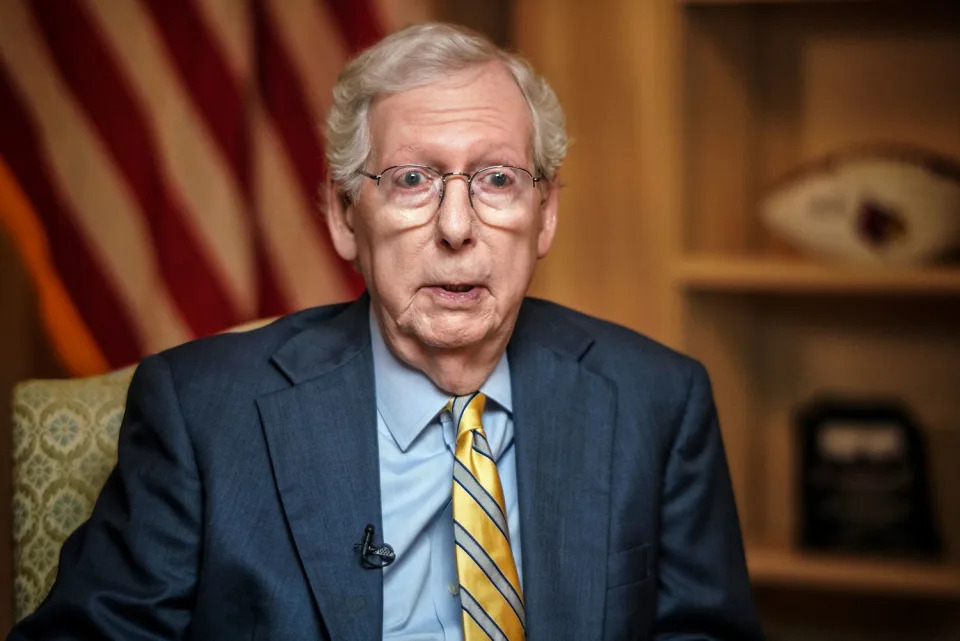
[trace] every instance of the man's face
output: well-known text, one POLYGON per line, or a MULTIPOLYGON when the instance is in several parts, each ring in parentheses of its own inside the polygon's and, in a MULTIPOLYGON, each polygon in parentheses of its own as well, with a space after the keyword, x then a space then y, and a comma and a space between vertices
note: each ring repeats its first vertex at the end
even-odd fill
MULTIPOLYGON (((466 178, 452 177, 447 180, 443 200, 431 204, 433 215, 425 222, 412 225, 396 215, 376 181, 365 178, 358 199, 342 208, 341 224, 330 222, 335 245, 342 258, 357 262, 371 296, 373 308, 389 345, 399 354, 408 354, 410 349, 453 350, 507 342, 538 259, 550 249, 556 225, 556 187, 530 188, 509 221, 484 221, 471 205, 466 178)), ((534 172, 531 153, 532 127, 529 109, 515 81, 500 64, 486 64, 420 88, 376 98, 369 115, 373 151, 365 169, 374 175, 394 165, 415 164, 430 166, 442 172, 471 172, 494 165, 513 165, 534 172)))

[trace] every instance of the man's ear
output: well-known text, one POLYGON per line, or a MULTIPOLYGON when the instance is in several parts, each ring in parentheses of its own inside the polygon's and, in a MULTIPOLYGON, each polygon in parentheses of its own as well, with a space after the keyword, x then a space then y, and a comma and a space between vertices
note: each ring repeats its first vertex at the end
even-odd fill
POLYGON ((355 204, 345 195, 338 184, 328 178, 324 185, 324 196, 326 220, 335 250, 342 259, 348 262, 353 262, 357 257, 357 243, 353 226, 353 218, 356 208, 355 204))
POLYGON ((558 198, 560 187, 559 175, 555 174, 551 180, 545 182, 546 187, 544 196, 540 204, 541 227, 537 238, 537 257, 542 258, 546 256, 552 245, 556 232, 558 220, 558 198))

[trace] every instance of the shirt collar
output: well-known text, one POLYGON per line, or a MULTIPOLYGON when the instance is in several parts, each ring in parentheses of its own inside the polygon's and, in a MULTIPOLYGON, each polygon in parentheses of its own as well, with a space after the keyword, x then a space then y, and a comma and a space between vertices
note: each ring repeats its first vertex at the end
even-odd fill
MULTIPOLYGON (((387 428, 401 450, 405 452, 424 429, 443 408, 451 396, 439 388, 424 374, 399 360, 386 345, 372 310, 369 316, 377 408, 387 428)), ((479 390, 507 412, 512 414, 512 398, 509 367, 505 352, 489 377, 479 390)))

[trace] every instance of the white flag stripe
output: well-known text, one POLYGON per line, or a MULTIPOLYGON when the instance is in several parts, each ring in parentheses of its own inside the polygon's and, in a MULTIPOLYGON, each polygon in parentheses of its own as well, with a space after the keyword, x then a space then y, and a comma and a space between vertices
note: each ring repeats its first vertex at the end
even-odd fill
POLYGON ((331 102, 331 92, 341 68, 346 61, 346 48, 324 2, 316 0, 274 0, 266 3, 271 22, 275 25, 289 59, 294 67, 298 79, 305 88, 305 93, 311 113, 317 116, 316 129, 312 132, 303 132, 322 137, 321 120, 326 114, 331 102))
POLYGON ((134 0, 111 0, 90 2, 94 18, 100 23, 106 39, 105 44, 114 50, 113 56, 138 99, 139 106, 148 117, 147 125, 159 154, 166 184, 177 191, 184 206, 185 224, 192 230, 215 275, 241 317, 251 317, 257 307, 251 233, 245 216, 246 206, 230 169, 179 79, 154 25, 134 0))
POLYGON ((254 139, 257 150, 256 185, 256 206, 269 254, 278 274, 280 289, 296 309, 329 302, 347 300, 349 294, 334 253, 322 247, 312 218, 320 215, 311 202, 305 202, 286 153, 272 123, 258 106, 259 113, 254 126, 254 139))
POLYGON ((51 179, 59 183, 77 218, 78 227, 119 294, 135 325, 132 329, 146 351, 153 351, 188 340, 190 334, 159 273, 149 233, 135 198, 84 114, 62 81, 37 26, 21 0, 0 1, 0 26, 3 43, 0 54, 14 81, 31 107, 40 131, 44 154, 51 167, 51 179))
POLYGON ((249 3, 236 0, 199 0, 196 5, 204 22, 222 53, 237 86, 243 87, 244 83, 243 79, 248 78, 252 67, 252 29, 249 10, 249 3))

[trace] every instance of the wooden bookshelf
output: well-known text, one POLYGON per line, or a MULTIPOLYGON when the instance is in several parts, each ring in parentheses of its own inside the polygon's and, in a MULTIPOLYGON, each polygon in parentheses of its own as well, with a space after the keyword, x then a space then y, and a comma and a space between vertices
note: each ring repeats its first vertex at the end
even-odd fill
MULTIPOLYGON (((919 599, 934 609, 943 602, 935 638, 957 638, 960 630, 960 360, 960 266, 870 266, 818 260, 800 254, 764 227, 758 205, 766 187, 796 166, 835 151, 878 142, 900 142, 960 158, 960 83, 942 80, 960 76, 960 6, 890 2, 689 0, 677 4, 681 121, 673 133, 680 150, 677 207, 669 227, 667 272, 670 342, 705 363, 713 383, 754 586, 770 595, 786 592, 864 599, 890 613, 883 632, 894 638, 910 635, 912 609, 919 599), (908 408, 924 431, 931 494, 944 547, 941 563, 806 553, 799 549, 799 459, 796 411, 823 394, 853 399, 892 398, 908 408)), ((783 612, 764 611, 761 599, 761 617, 793 630, 814 631, 796 638, 876 638, 872 636, 845 636, 843 617, 822 616, 799 600, 785 622, 783 612)))

